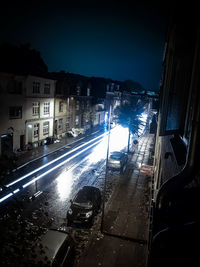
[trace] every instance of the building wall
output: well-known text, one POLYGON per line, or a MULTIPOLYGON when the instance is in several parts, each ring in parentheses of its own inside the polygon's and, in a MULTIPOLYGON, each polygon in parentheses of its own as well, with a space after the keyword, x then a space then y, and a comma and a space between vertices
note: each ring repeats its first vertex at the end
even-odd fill
POLYGON ((150 267, 165 266, 192 266, 199 265, 199 257, 197 249, 199 240, 199 223, 200 217, 199 213, 200 193, 200 159, 199 155, 200 145, 200 80, 200 25, 196 19, 198 16, 194 7, 187 4, 183 10, 183 6, 177 6, 170 21, 168 32, 166 49, 163 63, 164 67, 163 80, 161 85, 160 104, 156 142, 154 166, 155 166, 154 179, 155 180, 154 187, 155 191, 152 208, 152 222, 151 227, 149 265, 150 267), (190 16, 190 20, 185 19, 190 16), (181 13, 179 8, 182 7, 181 13))
MULTIPOLYGON (((9 135, 12 136, 12 149, 14 152, 18 149, 25 149, 28 143, 32 143, 37 142, 40 144, 47 136, 53 136, 54 100, 55 81, 49 79, 33 76, 21 76, 13 74, 1 73, 0 76, 0 91, 1 95, 0 100, 0 113, 1 117, 0 132, 1 136, 9 135), (9 110, 12 110, 12 114, 20 106, 22 111, 20 116, 9 116, 9 110), (37 93, 33 93, 33 82, 36 81, 40 83, 40 91, 37 93), (33 114, 33 105, 36 101, 39 105, 39 112, 37 115, 33 114), (44 134, 43 131, 43 126, 44 122, 49 123, 49 129, 48 133, 44 134), (39 126, 38 136, 34 138, 34 124, 38 124, 39 126), (44 112, 44 107, 45 103, 49 103, 49 113, 45 115, 44 112), (44 93, 44 84, 50 84, 49 93, 44 93)), ((2 148, 0 143, 0 153, 2 153, 2 148)), ((4 147, 5 145, 4 138, 1 143, 4 142, 4 147)))
MULTIPOLYGON (((0 135, 3 136, 8 135, 12 135, 13 145, 13 151, 14 151, 19 148, 20 144, 20 136, 25 134, 24 115, 25 117, 24 104, 25 97, 24 94, 23 81, 22 77, 11 74, 4 73, 0 73, 0 116, 1 120, 0 127, 0 135), (17 118, 10 118, 9 113, 9 108, 11 107, 22 107, 22 112, 21 117, 17 118), (13 93, 15 92, 10 93, 8 92, 14 91, 13 88, 15 88, 16 84, 15 83, 17 82, 21 82, 21 93, 13 93)), ((1 142, 0 143, 0 156, 2 152, 1 142)))
POLYGON ((55 106, 54 129, 54 135, 57 137, 61 137, 65 135, 67 130, 66 126, 66 122, 67 118, 69 115, 69 109, 67 109, 67 99, 56 97, 55 100, 55 106), (59 127, 59 120, 62 120, 62 127, 59 127), (60 106, 62 102, 62 109, 60 109, 60 106))
POLYGON ((40 145, 42 140, 43 140, 50 136, 53 136, 54 118, 54 101, 55 85, 55 81, 45 78, 33 76, 28 76, 25 82, 26 96, 26 100, 24 105, 25 107, 25 117, 26 139, 26 145, 29 143, 36 143, 36 145, 40 145), (33 114, 33 103, 39 103, 39 114, 33 114), (33 86, 34 82, 38 82, 40 85, 39 91, 34 93, 33 86), (39 128, 37 136, 34 135, 34 125, 38 124, 39 128), (49 92, 45 92, 45 84, 49 84, 49 92), (48 124, 48 131, 44 132, 44 124, 48 124), (45 115, 45 109, 49 110, 45 115))

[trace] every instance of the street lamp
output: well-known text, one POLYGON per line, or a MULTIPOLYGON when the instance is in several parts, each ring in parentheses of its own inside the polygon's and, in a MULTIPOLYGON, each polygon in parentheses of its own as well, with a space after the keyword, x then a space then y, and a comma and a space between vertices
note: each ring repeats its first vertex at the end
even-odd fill
POLYGON ((107 149, 106 164, 105 177, 104 182, 103 197, 102 213, 101 220, 101 233, 103 233, 104 216, 105 202, 105 198, 106 184, 108 169, 107 165, 108 165, 109 152, 110 138, 110 128, 111 112, 111 104, 109 108, 108 121, 108 136, 107 149))

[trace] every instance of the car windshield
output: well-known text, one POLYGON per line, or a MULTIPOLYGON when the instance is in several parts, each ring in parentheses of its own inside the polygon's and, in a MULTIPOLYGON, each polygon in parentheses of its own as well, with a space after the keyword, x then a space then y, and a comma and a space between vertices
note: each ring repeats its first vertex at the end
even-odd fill
POLYGON ((111 159, 115 159, 119 160, 122 156, 122 154, 120 153, 114 153, 110 155, 110 156, 111 159))
POLYGON ((74 201, 72 202, 79 203, 85 203, 91 201, 92 201, 92 192, 91 194, 90 190, 80 190, 74 199, 74 201))

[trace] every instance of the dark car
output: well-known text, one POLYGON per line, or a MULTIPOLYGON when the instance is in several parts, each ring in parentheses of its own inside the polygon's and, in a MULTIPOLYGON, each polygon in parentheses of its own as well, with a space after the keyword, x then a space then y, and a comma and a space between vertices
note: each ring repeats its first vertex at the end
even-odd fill
POLYGON ((67 266, 71 267, 74 265, 75 255, 75 245, 74 241, 71 237, 67 232, 54 229, 49 229, 46 233, 41 236, 34 246, 33 245, 32 251, 35 255, 35 258, 34 258, 31 266, 47 266, 56 267, 67 266))
POLYGON ((110 169, 120 170, 118 171, 122 172, 123 171, 126 165, 128 160, 128 156, 127 153, 115 151, 113 152, 111 152, 110 155, 108 159, 108 163, 107 167, 110 169))
POLYGON ((71 205, 67 213, 68 225, 72 223, 79 224, 85 223, 89 225, 92 225, 94 218, 97 214, 100 208, 101 204, 101 193, 99 189, 95 187, 91 186, 85 186, 81 189, 80 189, 72 201, 71 199, 71 205))
POLYGON ((54 143, 55 139, 54 137, 47 137, 46 139, 46 143, 47 145, 52 144, 54 143))

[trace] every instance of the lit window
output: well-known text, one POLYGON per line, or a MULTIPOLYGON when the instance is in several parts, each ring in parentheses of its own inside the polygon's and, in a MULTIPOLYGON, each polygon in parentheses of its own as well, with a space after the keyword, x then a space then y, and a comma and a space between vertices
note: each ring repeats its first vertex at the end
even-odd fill
POLYGON ((79 101, 76 101, 76 110, 79 110, 79 101))
POLYGON ((78 125, 79 123, 79 117, 80 116, 76 115, 75 120, 75 125, 78 125))
POLYGON ((33 84, 33 93, 40 93, 40 82, 38 82, 34 81, 33 84))
POLYGON ((77 86, 76 90, 77 94, 77 96, 80 96, 81 90, 80 86, 77 86))
POLYGON ((33 115, 39 115, 39 102, 33 102, 32 111, 33 111, 33 115))
POLYGON ((34 125, 34 137, 38 137, 39 133, 39 124, 37 123, 35 124, 34 125))
POLYGON ((49 122, 47 121, 43 123, 43 135, 45 135, 49 134, 49 122))
POLYGON ((44 105, 44 115, 46 115, 50 113, 50 103, 49 102, 45 102, 44 105))
POLYGON ((44 86, 44 94, 50 94, 50 84, 49 83, 45 83, 44 86))

